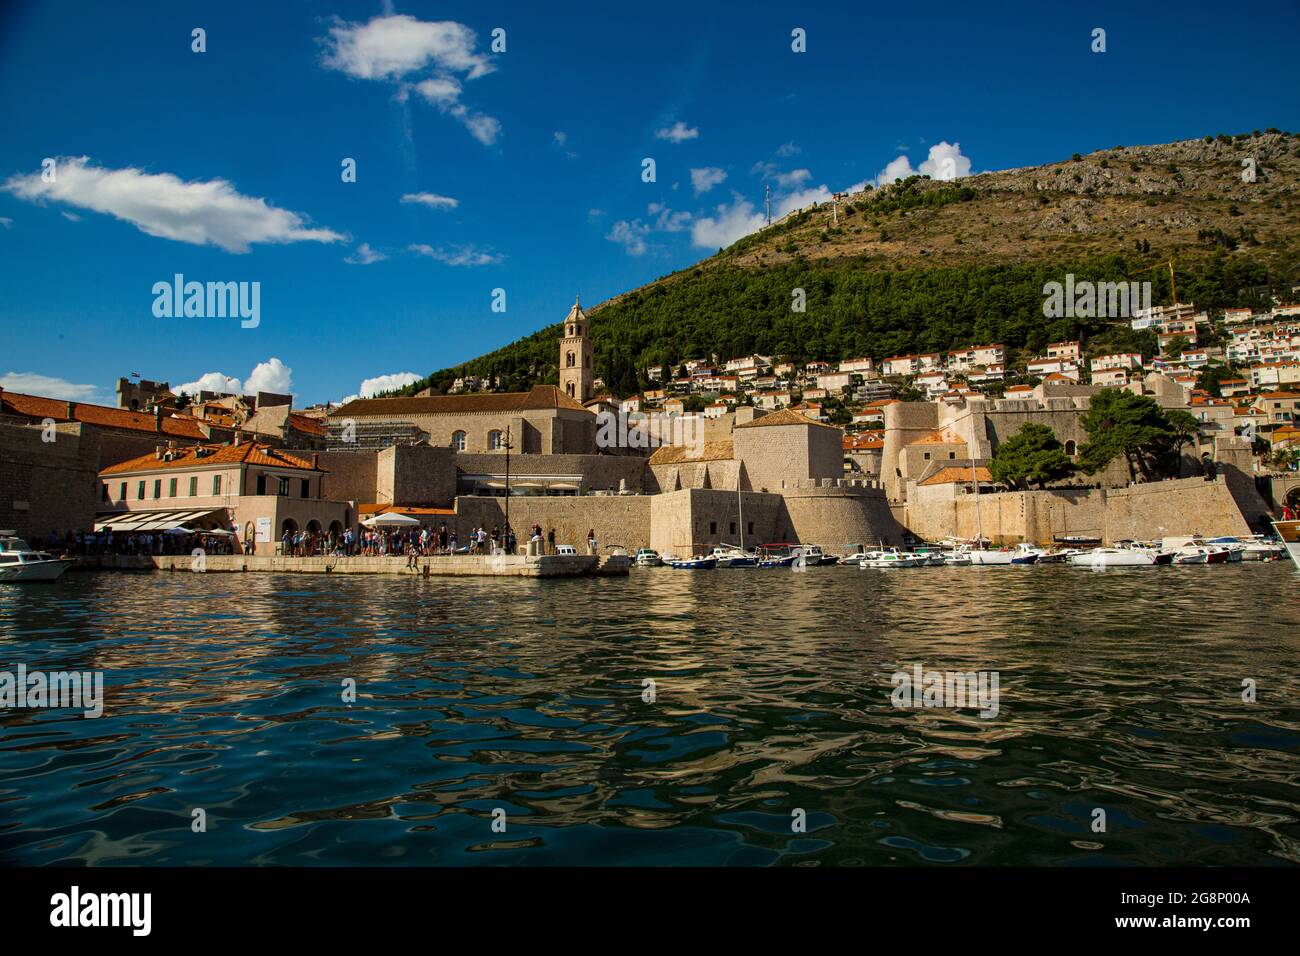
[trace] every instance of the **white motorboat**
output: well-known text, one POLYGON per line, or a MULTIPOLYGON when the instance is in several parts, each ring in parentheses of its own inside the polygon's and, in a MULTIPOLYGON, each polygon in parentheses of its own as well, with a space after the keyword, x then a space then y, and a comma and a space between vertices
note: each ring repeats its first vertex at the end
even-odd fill
POLYGON ((1030 545, 1022 544, 1012 549, 989 550, 973 549, 969 552, 972 565, 990 565, 994 566, 1017 565, 1022 566, 1035 564, 1038 560, 1040 550, 1030 545))
POLYGON ((858 566, 867 553, 864 551, 858 551, 840 558, 839 563, 846 566, 858 566))
MULTIPOLYGON (((1233 536, 1221 536, 1209 540, 1206 545, 1223 545, 1238 554, 1241 561, 1268 561, 1280 558, 1286 553, 1284 546, 1267 540, 1257 534, 1245 539, 1233 536)), ((1230 553, 1230 562, 1234 560, 1230 553)))
POLYGON ((969 551, 962 550, 953 552, 944 557, 943 563, 947 566, 970 566, 972 563, 969 551))
POLYGON ((9 583, 52 580, 57 578, 74 563, 71 559, 60 559, 47 552, 33 550, 23 539, 16 537, 14 531, 0 532, 0 583, 9 583))
POLYGON ((638 567, 657 567, 663 565, 663 560, 657 552, 649 548, 637 549, 634 560, 638 567))
POLYGON ((1071 555, 1070 562, 1073 566, 1096 568, 1123 567, 1152 567, 1157 565, 1156 553, 1132 549, 1105 547, 1101 547, 1071 555))
POLYGON ((871 568, 896 568, 919 567, 926 563, 929 559, 901 551, 895 547, 883 550, 869 552, 862 558, 859 564, 859 569, 864 570, 871 568))
POLYGON ((758 562, 757 555, 732 545, 722 545, 714 548, 710 556, 716 559, 716 568, 733 568, 756 567, 758 562))
POLYGON ((1206 546, 1189 545, 1178 549, 1174 553, 1173 564, 1180 565, 1225 564, 1229 561, 1229 551, 1222 548, 1213 548, 1206 546))

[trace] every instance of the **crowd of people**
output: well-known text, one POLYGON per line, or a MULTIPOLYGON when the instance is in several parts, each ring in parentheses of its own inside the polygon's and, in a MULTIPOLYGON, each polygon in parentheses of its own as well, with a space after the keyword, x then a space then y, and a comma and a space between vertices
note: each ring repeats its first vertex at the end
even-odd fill
POLYGON ((99 532, 68 532, 61 537, 55 532, 51 532, 47 539, 30 542, 33 547, 40 547, 52 553, 74 556, 109 555, 171 555, 192 554, 195 549, 201 549, 208 554, 232 554, 238 546, 238 540, 232 533, 181 529, 166 531, 114 531, 110 526, 99 532))

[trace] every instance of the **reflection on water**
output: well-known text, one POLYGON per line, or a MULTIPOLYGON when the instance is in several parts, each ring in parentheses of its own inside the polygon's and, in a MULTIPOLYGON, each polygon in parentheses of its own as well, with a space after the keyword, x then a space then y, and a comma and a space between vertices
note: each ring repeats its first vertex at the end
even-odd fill
POLYGON ((682 572, 641 569, 627 579, 556 581, 199 574, 69 575, 54 585, 0 588, 0 669, 104 670, 108 702, 99 720, 64 710, 0 710, 0 856, 24 864, 795 864, 1284 864, 1300 862, 1300 604, 1300 575, 1288 564, 1093 572, 1064 567, 682 572), (926 669, 1000 672, 1000 713, 986 721, 970 710, 893 709, 889 676, 920 661, 926 669), (206 810, 208 832, 190 832, 193 809, 206 810), (1092 832, 1093 809, 1106 809, 1107 833, 1092 832), (791 832, 793 810, 806 811, 806 832, 791 832), (356 704, 341 701, 347 678, 357 681, 356 704), (1242 702, 1245 679, 1256 684, 1258 702, 1242 702), (491 828, 496 808, 506 811, 506 832, 491 828), (645 679, 655 681, 655 701, 643 701, 645 679))

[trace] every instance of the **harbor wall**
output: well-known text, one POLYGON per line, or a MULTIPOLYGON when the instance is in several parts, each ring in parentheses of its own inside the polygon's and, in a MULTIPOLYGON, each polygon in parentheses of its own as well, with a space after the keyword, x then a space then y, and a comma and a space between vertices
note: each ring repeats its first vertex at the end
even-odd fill
POLYGON ((98 499, 101 431, 78 423, 53 424, 48 434, 43 426, 2 423, 0 427, 0 529, 12 530, 35 546, 46 541, 51 530, 62 538, 68 531, 81 531, 93 525, 98 499), (54 441, 42 440, 47 433, 54 441))
POLYGON ((950 537, 973 539, 981 526, 984 535, 998 545, 1028 541, 1050 543, 1054 538, 1069 535, 1099 537, 1108 544, 1127 539, 1146 540, 1197 533, 1209 536, 1250 534, 1250 524, 1224 474, 1213 481, 1191 478, 1132 485, 1124 488, 1064 489, 986 494, 978 495, 979 520, 977 525, 976 496, 957 492, 957 486, 920 487, 905 506, 906 525, 917 536, 934 541, 950 537))
POLYGON ((153 556, 133 555, 110 555, 79 558, 77 568, 91 570, 103 569, 187 573, 239 573, 244 572, 338 574, 397 574, 407 576, 494 576, 517 577, 569 577, 601 573, 624 574, 630 566, 630 561, 614 559, 605 567, 597 556, 464 555, 421 557, 417 568, 408 568, 405 556, 365 557, 291 557, 264 555, 206 555, 200 566, 190 554, 153 556))
MULTIPOLYGON (((544 537, 551 528, 556 529, 556 543, 573 545, 580 553, 585 553, 587 532, 594 529, 601 552, 607 552, 610 546, 620 545, 631 550, 648 546, 651 538, 650 521, 652 497, 636 495, 589 495, 585 496, 514 496, 510 498, 510 523, 515 528, 521 550, 526 545, 528 530, 534 524, 541 525, 544 537)), ((495 497, 461 496, 456 499, 454 523, 461 542, 472 528, 483 525, 490 533, 493 527, 505 527, 505 498, 495 497)))

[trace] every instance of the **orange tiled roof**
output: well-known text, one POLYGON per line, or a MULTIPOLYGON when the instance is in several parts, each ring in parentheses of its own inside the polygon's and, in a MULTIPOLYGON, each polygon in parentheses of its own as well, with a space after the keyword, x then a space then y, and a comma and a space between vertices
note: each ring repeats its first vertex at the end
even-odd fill
POLYGON ((201 441, 208 437, 196 421, 164 416, 161 421, 161 433, 156 430, 155 417, 151 414, 110 407, 23 394, 5 390, 0 396, 0 413, 41 420, 49 418, 59 421, 75 421, 102 427, 162 434, 201 441))
MULTIPOLYGON (((971 478, 971 467, 947 466, 919 483, 924 486, 969 482, 971 478)), ((975 475, 978 481, 991 483, 992 479, 988 467, 976 466, 975 475)))
POLYGON ((842 447, 844 451, 873 450, 883 449, 884 441, 882 434, 878 432, 867 432, 856 435, 845 435, 842 441, 842 447))
POLYGON ((966 441, 950 429, 942 427, 931 432, 909 444, 944 444, 965 445, 966 441))
POLYGON ((716 460, 731 460, 734 456, 733 443, 727 440, 705 441, 699 454, 692 454, 691 447, 676 445, 662 445, 650 456, 649 465, 663 465, 716 460))
POLYGON ((289 423, 297 430, 309 434, 321 436, 328 434, 328 430, 324 422, 317 418, 295 413, 289 413, 289 423))
POLYGON ((102 470, 99 474, 104 475, 138 471, 148 471, 200 467, 215 464, 239 464, 322 471, 307 461, 260 442, 246 442, 239 445, 189 446, 172 450, 173 458, 169 461, 160 460, 152 453, 122 462, 102 470), (203 448, 208 453, 197 459, 194 454, 197 448, 203 448))
POLYGON ((365 515, 395 513, 414 517, 422 515, 452 515, 456 513, 454 508, 448 508, 394 505, 379 503, 363 503, 357 505, 358 514, 365 515))

